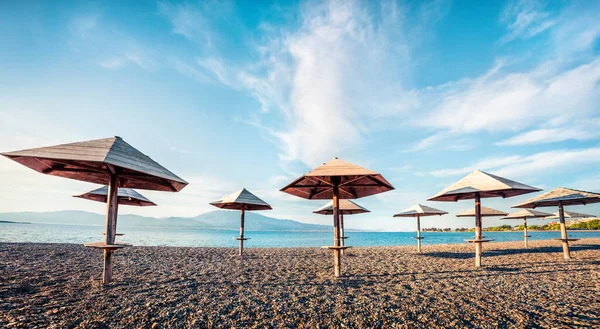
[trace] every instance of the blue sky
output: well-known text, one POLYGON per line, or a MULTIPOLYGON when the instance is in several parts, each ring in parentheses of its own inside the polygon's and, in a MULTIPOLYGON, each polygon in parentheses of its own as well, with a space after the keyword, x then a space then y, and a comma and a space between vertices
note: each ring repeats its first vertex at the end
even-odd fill
MULTIPOLYGON (((373 213, 347 218, 347 226, 360 229, 412 230, 416 224, 407 219, 393 219, 390 215, 419 202, 452 212, 449 216, 424 219, 423 227, 471 227, 473 219, 455 219, 454 213, 472 207, 472 202, 426 203, 427 198, 477 168, 547 190, 561 186, 600 192, 600 24, 597 19, 600 1, 413 1, 397 2, 353 1, 231 2, 223 1, 153 2, 152 1, 0 2, 0 151, 7 151, 118 135, 191 183, 178 194, 141 191, 160 205, 152 209, 120 208, 120 212, 154 216, 192 216, 215 209, 207 203, 244 186, 275 207, 267 215, 329 225, 332 219, 310 213, 325 202, 300 200, 277 191, 291 180, 335 156, 382 173, 397 190, 357 201, 373 213)), ((4 158, 0 160, 0 212, 78 209, 103 213, 103 205, 69 197, 95 187, 90 184, 41 175, 4 158)), ((510 212, 509 206, 532 195, 503 200, 487 199, 482 204, 510 212)), ((600 205, 572 209, 600 214, 600 205)), ((496 219, 485 219, 484 226, 506 223, 496 219)))

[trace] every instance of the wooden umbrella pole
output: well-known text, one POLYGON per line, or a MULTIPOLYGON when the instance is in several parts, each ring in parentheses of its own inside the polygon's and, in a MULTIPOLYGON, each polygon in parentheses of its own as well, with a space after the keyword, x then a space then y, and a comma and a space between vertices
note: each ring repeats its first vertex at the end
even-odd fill
POLYGON ((422 253, 421 244, 421 237, 420 220, 420 215, 417 214, 417 233, 418 249, 418 253, 422 253))
POLYGON ((525 248, 528 248, 528 234, 527 221, 527 217, 524 217, 524 242, 525 248))
POLYGON ((475 196, 475 222, 476 226, 475 231, 475 264, 476 268, 481 268, 481 262, 482 242, 480 241, 482 238, 482 234, 481 211, 481 206, 480 195, 477 193, 475 196))
POLYGON ((335 277, 341 277, 341 266, 340 247, 339 216, 339 191, 338 182, 335 181, 333 189, 333 200, 334 238, 334 254, 334 273, 335 277))
MULTIPOLYGON (((115 174, 111 174, 108 190, 107 201, 106 221, 105 240, 105 244, 109 245, 114 244, 115 240, 116 225, 117 221, 118 201, 118 176, 115 174)), ((113 251, 105 248, 104 253, 103 284, 108 284, 112 279, 112 269, 113 251)))
POLYGON ((563 250, 564 258, 568 260, 571 259, 570 253, 569 250, 568 238, 565 221, 564 216, 564 208, 562 202, 559 202, 559 213, 560 223, 561 235, 563 250))
MULTIPOLYGON (((345 239, 344 220, 344 215, 343 211, 340 211, 339 215, 340 217, 340 245, 343 246, 345 245, 345 239)), ((344 250, 341 250, 340 254, 343 255, 344 255, 344 250)))
POLYGON ((244 225, 245 213, 245 209, 246 208, 242 207, 241 212, 240 230, 239 249, 239 255, 242 260, 243 258, 243 252, 244 232, 244 225))

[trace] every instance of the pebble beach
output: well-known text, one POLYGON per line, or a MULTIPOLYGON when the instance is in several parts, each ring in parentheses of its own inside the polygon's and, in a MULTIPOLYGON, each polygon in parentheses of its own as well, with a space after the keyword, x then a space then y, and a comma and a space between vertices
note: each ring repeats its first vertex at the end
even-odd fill
POLYGON ((224 327, 247 328, 305 328, 348 327, 352 328, 519 327, 600 327, 600 238, 591 238, 572 243, 572 261, 564 261, 559 241, 530 241, 530 249, 523 249, 522 241, 484 244, 483 269, 474 269, 473 245, 423 245, 424 254, 417 254, 414 246, 390 247, 364 247, 348 249, 342 259, 343 278, 334 279, 331 252, 317 248, 247 248, 243 262, 232 248, 136 247, 119 250, 115 256, 114 281, 106 285, 101 285, 102 253, 77 244, 0 243, 0 328, 209 328, 224 327))

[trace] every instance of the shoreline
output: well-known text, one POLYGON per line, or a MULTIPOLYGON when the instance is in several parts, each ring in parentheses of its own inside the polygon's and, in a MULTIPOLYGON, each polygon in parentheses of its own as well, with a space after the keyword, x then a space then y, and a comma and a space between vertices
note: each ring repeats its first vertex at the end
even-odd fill
MULTIPOLYGON (((147 248, 198 248, 221 249, 239 250, 237 246, 190 246, 148 245, 132 245, 132 247, 147 248)), ((259 250, 280 249, 284 250, 293 249, 320 249, 323 247, 317 246, 299 246, 279 247, 257 246, 253 246, 249 245, 245 249, 255 249, 259 250)), ((0 241, 0 246, 4 244, 11 244, 52 245, 83 246, 83 243, 46 242, 10 242, 0 241)), ((387 248, 410 248, 416 246, 416 241, 414 244, 396 245, 381 245, 359 246, 348 246, 352 249, 387 248)), ((458 246, 463 245, 472 246, 472 244, 464 241, 459 243, 449 243, 427 244, 421 245, 424 247, 430 247, 434 248, 448 246, 458 246)), ((485 244, 489 246, 497 244, 518 243, 523 243, 523 240, 503 241, 493 241, 493 240, 485 244)), ((529 243, 533 242, 554 243, 560 244, 556 239, 547 239, 537 240, 529 238, 529 243)), ((586 237, 584 238, 578 238, 578 240, 569 244, 571 245, 576 244, 588 240, 600 240, 600 237, 586 237)))
POLYGON ((572 261, 563 261, 560 242, 549 240, 530 240, 530 249, 524 249, 522 241, 484 244, 482 269, 474 269, 474 247, 468 244, 424 245, 422 254, 417 254, 415 246, 363 247, 349 249, 342 258, 343 277, 337 280, 333 277, 330 251, 317 248, 248 248, 241 262, 235 248, 212 247, 133 247, 120 250, 115 254, 114 281, 107 285, 101 285, 102 252, 77 245, 63 244, 0 243, 0 256, 3 260, 0 272, 4 280, 0 282, 0 328, 57 327, 94 328, 121 327, 177 328, 184 327, 373 327, 377 328, 400 327, 423 328, 452 327, 515 327, 600 326, 600 305, 594 302, 600 293, 600 238, 589 238, 571 244, 572 261))

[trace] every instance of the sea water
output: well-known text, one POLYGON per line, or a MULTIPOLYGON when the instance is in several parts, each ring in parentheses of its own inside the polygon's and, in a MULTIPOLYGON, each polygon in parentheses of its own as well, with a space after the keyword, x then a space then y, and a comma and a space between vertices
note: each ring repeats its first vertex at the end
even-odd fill
MULTIPOLYGON (((141 228, 121 227, 116 231, 125 235, 117 237, 117 241, 127 242, 137 246, 174 246, 207 247, 236 247, 239 243, 233 238, 240 235, 238 231, 228 230, 204 230, 173 228, 141 228)), ((68 243, 75 244, 102 241, 104 227, 95 226, 46 224, 8 224, 0 224, 0 242, 68 243)), ((246 247, 313 247, 328 246, 333 244, 333 232, 281 231, 246 231, 244 236, 251 239, 245 242, 246 247)), ((416 245, 415 232, 347 232, 346 246, 387 246, 410 245, 416 245)), ((421 244, 460 244, 474 237, 474 232, 422 232, 423 239, 421 244)), ((522 241, 524 232, 484 232, 484 236, 498 242, 505 241, 522 241)), ((560 232, 554 231, 529 231, 530 240, 543 240, 560 238, 560 232)), ((569 231, 569 238, 600 238, 600 231, 569 231)))

